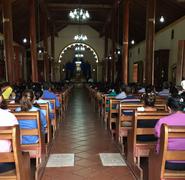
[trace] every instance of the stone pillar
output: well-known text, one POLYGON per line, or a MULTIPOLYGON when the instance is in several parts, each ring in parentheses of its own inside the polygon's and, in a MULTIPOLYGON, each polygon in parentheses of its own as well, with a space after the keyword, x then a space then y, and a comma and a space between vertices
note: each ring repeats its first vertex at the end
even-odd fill
POLYGON ((123 18, 123 48, 122 53, 123 51, 122 62, 122 78, 121 78, 123 83, 128 84, 128 49, 129 41, 128 43, 129 39, 129 8, 130 0, 126 0, 124 1, 123 18))
POLYGON ((31 59, 32 75, 32 81, 34 82, 38 82, 38 70, 37 65, 38 67, 37 60, 37 55, 36 38, 36 22, 35 17, 36 19, 35 14, 36 14, 35 9, 35 0, 29 0, 30 10, 30 43, 31 59))
POLYGON ((47 28, 48 24, 46 14, 44 14, 43 19, 43 28, 44 26, 43 31, 44 29, 43 37, 44 53, 44 63, 45 79, 47 81, 49 81, 49 68, 48 53, 48 26, 47 28))
POLYGON ((154 43, 155 33, 155 14, 156 4, 156 0, 148 0, 147 3, 146 28, 146 52, 145 65, 144 76, 144 80, 146 84, 154 84, 154 49, 155 47, 154 43))
POLYGON ((105 35, 105 39, 104 43, 105 41, 104 48, 105 46, 104 53, 104 68, 105 70, 103 75, 104 77, 104 82, 107 82, 108 80, 108 58, 107 60, 108 54, 108 38, 106 33, 105 35))
POLYGON ((115 24, 116 14, 116 2, 114 6, 113 5, 112 18, 112 30, 111 34, 112 38, 112 49, 111 54, 112 58, 111 63, 111 81, 114 82, 115 72, 115 46, 116 32, 115 34, 116 30, 115 24))
POLYGON ((12 20, 12 9, 11 0, 3 0, 1 1, 2 3, 3 21, 3 28, 4 40, 5 58, 6 74, 6 78, 9 83, 13 83, 14 81, 14 73, 13 69, 14 59, 13 42, 13 37, 12 20))
POLYGON ((52 56, 51 61, 51 80, 54 81, 55 81, 55 73, 54 68, 55 54, 55 26, 53 23, 52 27, 51 38, 51 58, 52 56))

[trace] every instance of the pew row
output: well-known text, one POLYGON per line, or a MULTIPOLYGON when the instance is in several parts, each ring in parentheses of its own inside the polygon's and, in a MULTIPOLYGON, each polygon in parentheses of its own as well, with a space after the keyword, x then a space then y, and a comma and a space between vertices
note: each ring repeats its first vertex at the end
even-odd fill
POLYGON ((20 130, 18 125, 14 126, 8 127, 0 127, 0 139, 3 140, 10 140, 12 143, 12 152, 0 153, 0 163, 15 163, 15 170, 8 171, 3 173, 0 173, 0 180, 31 180, 30 160, 29 155, 27 152, 24 152, 20 151, 20 130))
POLYGON ((165 169, 165 165, 166 161, 184 161, 185 163, 185 150, 169 150, 168 147, 168 142, 169 138, 174 138, 172 139, 180 138, 184 138, 185 140, 185 125, 184 127, 176 126, 169 126, 165 124, 163 124, 161 128, 160 143, 160 149, 158 154, 156 151, 152 151, 150 152, 149 161, 149 180, 162 180, 171 179, 175 180, 180 179, 185 179, 185 170, 183 171, 175 170, 171 170, 165 169))

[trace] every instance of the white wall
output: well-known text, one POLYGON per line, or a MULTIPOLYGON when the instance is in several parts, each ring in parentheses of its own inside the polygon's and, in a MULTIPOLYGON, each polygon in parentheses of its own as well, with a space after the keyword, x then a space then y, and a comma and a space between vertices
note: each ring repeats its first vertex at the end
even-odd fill
MULTIPOLYGON (((70 44, 75 42, 73 38, 74 38, 74 36, 78 34, 82 34, 87 35, 88 39, 85 43, 92 47, 96 52, 100 61, 103 59, 104 55, 104 40, 103 36, 101 39, 99 33, 89 26, 85 25, 77 26, 79 25, 68 25, 67 27, 62 30, 58 33, 58 37, 55 38, 55 61, 58 61, 59 57, 60 54, 63 49, 70 44)), ((98 73, 98 80, 101 80, 101 74, 99 70, 98 73)), ((57 77, 59 74, 59 72, 57 72, 57 77)), ((48 40, 49 42, 49 39, 48 40)))
MULTIPOLYGON (((171 79, 171 67, 177 62, 178 52, 178 40, 185 40, 185 16, 171 24, 157 33, 155 39, 155 50, 164 49, 168 49, 170 50, 169 63, 169 82, 171 79), (174 31, 174 39, 171 39, 171 34, 172 28, 174 31)), ((129 81, 132 82, 132 77, 133 63, 141 60, 144 61, 145 57, 145 41, 135 45, 134 47, 130 49, 129 54, 133 54, 132 55, 129 59, 130 66, 129 67, 129 81), (140 54, 138 54, 138 48, 140 48, 140 54)))

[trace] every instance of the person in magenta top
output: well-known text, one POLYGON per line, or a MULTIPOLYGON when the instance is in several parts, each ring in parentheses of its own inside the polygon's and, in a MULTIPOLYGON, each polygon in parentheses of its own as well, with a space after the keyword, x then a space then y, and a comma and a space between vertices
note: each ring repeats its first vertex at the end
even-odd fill
MULTIPOLYGON (((161 118, 157 123, 155 127, 155 133, 158 138, 160 137, 160 133, 161 125, 164 124, 175 126, 185 126, 185 114, 183 111, 185 107, 185 100, 182 96, 178 96, 176 97, 170 97, 167 104, 169 108, 169 110, 171 114, 168 116, 161 118)), ((185 150, 185 139, 180 138, 178 139, 169 139, 168 148, 168 149, 173 150, 185 150)), ((180 170, 185 170, 185 162, 180 161, 176 162, 173 162, 169 161, 171 162, 166 162, 166 167, 167 169, 180 170)), ((157 152, 159 152, 159 139, 158 141, 157 148, 157 152)))

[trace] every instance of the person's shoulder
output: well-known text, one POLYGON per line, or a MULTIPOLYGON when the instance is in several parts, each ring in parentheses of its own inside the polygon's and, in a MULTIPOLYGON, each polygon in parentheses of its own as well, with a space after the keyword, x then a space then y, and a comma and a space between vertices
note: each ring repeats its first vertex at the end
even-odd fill
POLYGON ((12 113, 6 110, 0 109, 0 116, 6 117, 12 119, 16 119, 15 115, 12 113))
POLYGON ((160 120, 162 122, 163 120, 163 122, 172 120, 177 116, 175 112, 174 114, 170 114, 164 117, 160 118, 159 122, 160 120))

